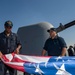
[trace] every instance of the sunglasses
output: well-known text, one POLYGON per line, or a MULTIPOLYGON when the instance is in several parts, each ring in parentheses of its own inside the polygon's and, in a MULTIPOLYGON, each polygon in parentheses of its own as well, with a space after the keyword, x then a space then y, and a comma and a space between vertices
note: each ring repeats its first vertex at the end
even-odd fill
POLYGON ((7 26, 6 28, 11 29, 12 27, 11 26, 7 26))

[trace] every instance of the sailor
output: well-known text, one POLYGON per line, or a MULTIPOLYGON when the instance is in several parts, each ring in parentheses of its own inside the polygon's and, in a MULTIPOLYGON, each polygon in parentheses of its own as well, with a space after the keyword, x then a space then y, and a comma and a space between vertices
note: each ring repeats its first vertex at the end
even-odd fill
POLYGON ((60 38, 57 34, 57 32, 56 28, 51 28, 46 31, 50 34, 50 38, 47 39, 43 48, 42 52, 42 56, 46 55, 46 51, 48 54, 48 56, 65 56, 66 52, 66 50, 67 46, 65 41, 61 36, 60 38))
MULTIPOLYGON (((16 35, 18 34, 16 34, 11 31, 13 26, 13 23, 10 21, 6 21, 4 25, 5 30, 1 33, 0 34, 0 57, 1 59, 2 55, 12 53, 14 52, 18 54, 21 48, 21 44, 18 36, 16 35)), ((2 68, 3 74, 1 75, 6 75, 7 70, 8 70, 10 75, 15 75, 14 72, 15 74, 15 70, 2 63, 2 68)))

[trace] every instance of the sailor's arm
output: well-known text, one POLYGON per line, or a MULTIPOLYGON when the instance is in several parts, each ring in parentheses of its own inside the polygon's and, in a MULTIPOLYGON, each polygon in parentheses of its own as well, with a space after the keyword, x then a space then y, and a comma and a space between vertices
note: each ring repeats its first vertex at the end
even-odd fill
POLYGON ((0 52, 0 60, 2 56, 3 55, 1 51, 0 52))
POLYGON ((66 50, 68 50, 64 47, 65 48, 62 48, 61 56, 65 56, 66 54, 66 50))
POLYGON ((15 51, 16 54, 19 54, 21 47, 21 45, 19 44, 15 51))
POLYGON ((43 48, 41 55, 44 56, 45 56, 47 51, 44 49, 43 48))

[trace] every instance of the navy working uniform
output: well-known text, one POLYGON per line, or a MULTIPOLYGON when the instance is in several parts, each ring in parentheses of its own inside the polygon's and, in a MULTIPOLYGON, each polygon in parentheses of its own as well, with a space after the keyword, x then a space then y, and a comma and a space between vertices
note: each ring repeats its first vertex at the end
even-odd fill
POLYGON ((6 54, 14 52, 14 51, 17 47, 17 46, 21 44, 17 36, 17 34, 11 32, 10 36, 6 36, 5 31, 1 33, 0 34, 0 51, 4 54, 6 54))
POLYGON ((48 52, 48 56, 60 56, 61 52, 62 52, 62 48, 67 47, 65 42, 63 38, 58 36, 57 35, 54 39, 50 38, 47 39, 43 48, 44 49, 48 52))
MULTIPOLYGON (((9 36, 6 36, 5 31, 1 33, 0 34, 0 51, 4 54, 8 54, 14 52, 14 51, 17 47, 17 46, 21 44, 17 36, 17 34, 16 34, 12 32, 11 32, 9 36)), ((4 74, 1 75, 5 75, 7 70, 9 70, 10 74, 11 75, 14 73, 14 69, 11 68, 4 64, 3 65, 3 69, 4 73, 3 71, 4 74)))

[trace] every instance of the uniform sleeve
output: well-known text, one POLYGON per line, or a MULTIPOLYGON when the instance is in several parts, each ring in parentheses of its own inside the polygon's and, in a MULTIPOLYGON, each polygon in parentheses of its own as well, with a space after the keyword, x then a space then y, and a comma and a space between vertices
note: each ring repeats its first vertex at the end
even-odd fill
POLYGON ((65 48, 63 47, 67 48, 67 45, 64 39, 65 38, 59 37, 59 42, 62 48, 65 48))
POLYGON ((21 43, 21 42, 19 37, 16 33, 16 42, 17 46, 22 44, 21 43))

